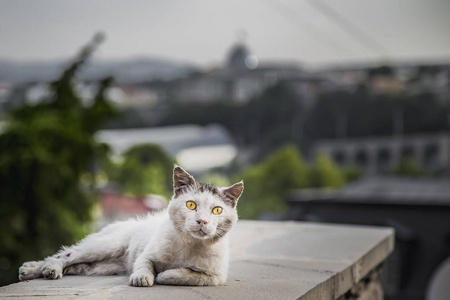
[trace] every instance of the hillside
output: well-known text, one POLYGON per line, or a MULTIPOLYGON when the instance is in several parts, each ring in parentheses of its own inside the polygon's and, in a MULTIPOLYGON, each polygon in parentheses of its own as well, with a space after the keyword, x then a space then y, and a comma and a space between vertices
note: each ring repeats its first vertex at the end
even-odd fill
MULTIPOLYGON (((81 72, 81 78, 87 80, 94 80, 110 75, 114 76, 117 81, 128 82, 136 82, 155 79, 161 79, 165 80, 180 77, 196 70, 196 67, 186 63, 182 63, 156 58, 138 58, 134 59, 101 61, 94 61, 88 64, 81 72)), ((67 65, 67 61, 37 61, 19 62, 0 58, 0 80, 14 82, 16 83, 34 81, 47 81, 56 79, 61 72, 67 65)))

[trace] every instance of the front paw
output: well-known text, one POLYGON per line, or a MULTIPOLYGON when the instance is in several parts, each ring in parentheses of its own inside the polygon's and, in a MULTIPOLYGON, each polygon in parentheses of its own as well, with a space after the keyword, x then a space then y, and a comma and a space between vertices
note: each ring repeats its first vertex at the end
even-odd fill
POLYGON ((154 275, 149 272, 139 271, 132 273, 130 277, 130 281, 129 281, 131 286, 142 287, 149 287, 153 285, 154 283, 154 275))
POLYGON ((155 281, 159 284, 168 284, 166 285, 178 284, 180 277, 179 271, 174 269, 169 269, 171 270, 167 270, 158 274, 155 281))
POLYGON ((50 257, 46 258, 42 267, 42 276, 48 279, 61 279, 63 276, 63 262, 59 259, 53 257, 50 257))
POLYGON ((42 273, 41 269, 44 262, 42 261, 31 261, 29 262, 25 262, 19 269, 19 279, 20 281, 29 280, 41 277, 42 273))
POLYGON ((44 265, 44 266, 42 269, 42 274, 45 278, 52 279, 60 279, 63 277, 62 273, 62 269, 60 266, 56 265, 44 265))

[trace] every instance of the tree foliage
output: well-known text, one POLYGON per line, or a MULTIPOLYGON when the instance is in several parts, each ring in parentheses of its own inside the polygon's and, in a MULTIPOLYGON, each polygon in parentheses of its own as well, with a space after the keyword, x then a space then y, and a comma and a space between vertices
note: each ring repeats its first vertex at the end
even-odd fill
POLYGON ((172 190, 172 172, 174 160, 165 153, 160 146, 153 144, 141 144, 131 148, 124 153, 122 162, 115 163, 112 167, 108 168, 108 175, 110 180, 118 182, 121 186, 124 192, 130 194, 137 196, 143 196, 147 194, 159 194, 169 197, 172 190))
POLYGON ((317 188, 339 188, 345 186, 345 177, 342 171, 340 170, 329 156, 324 154, 320 154, 316 159, 315 163, 310 170, 310 187, 317 188))
POLYGON ((414 159, 410 157, 406 157, 406 158, 401 159, 399 163, 395 166, 394 166, 390 172, 390 174, 395 176, 402 177, 425 177, 428 175, 427 174, 419 165, 414 159))
POLYGON ((97 94, 89 105, 84 105, 72 83, 77 73, 101 41, 102 37, 98 36, 84 48, 76 59, 63 73, 60 78, 50 84, 51 95, 38 104, 32 105, 27 104, 12 112, 6 119, 6 125, 0 136, 0 285, 17 279, 17 269, 20 263, 26 260, 35 260, 51 254, 63 244, 71 244, 86 233, 86 224, 91 218, 90 211, 95 200, 88 187, 93 182, 81 182, 82 175, 93 171, 95 159, 105 154, 107 147, 94 140, 94 134, 106 119, 116 114, 115 110, 106 99, 105 92, 111 81, 110 77, 100 82, 97 94))
POLYGON ((364 171, 360 168, 355 166, 347 166, 342 169, 344 177, 345 177, 345 181, 348 183, 359 179, 364 175, 364 171))
POLYGON ((236 177, 236 180, 243 179, 245 184, 245 191, 239 203, 239 214, 241 218, 248 219, 254 219, 265 213, 284 213, 287 207, 285 202, 288 192, 293 189, 314 188, 339 188, 344 186, 347 181, 346 173, 336 166, 330 158, 326 155, 319 156, 315 162, 310 166, 304 162, 300 153, 296 147, 292 145, 288 145, 277 150, 261 163, 246 169, 236 177))
POLYGON ((241 217, 245 219, 253 219, 265 212, 276 212, 281 213, 285 211, 286 207, 284 199, 290 189, 303 188, 309 186, 308 177, 308 169, 296 147, 292 146, 285 146, 271 155, 264 161, 259 164, 244 170, 244 172, 238 176, 239 180, 243 178, 245 185, 245 191, 239 203, 239 212, 241 217))

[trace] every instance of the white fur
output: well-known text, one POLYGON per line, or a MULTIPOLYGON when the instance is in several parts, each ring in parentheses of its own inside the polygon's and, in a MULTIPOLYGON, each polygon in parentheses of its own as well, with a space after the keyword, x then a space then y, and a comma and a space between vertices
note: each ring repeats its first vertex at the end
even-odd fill
POLYGON ((159 284, 190 285, 217 285, 225 283, 228 270, 228 233, 237 221, 237 213, 235 207, 224 202, 222 198, 207 191, 200 192, 193 187, 174 197, 165 211, 139 219, 117 222, 107 226, 97 233, 91 234, 77 244, 63 249, 54 255, 38 262, 26 262, 19 270, 19 280, 28 280, 41 277, 53 279, 59 279, 65 274, 102 275, 121 274, 130 274, 130 286, 152 286, 155 281, 159 284), (186 201, 195 201, 197 205, 196 210, 189 210, 186 206, 186 201), (220 215, 212 215, 212 210, 216 205, 224 208, 220 215))

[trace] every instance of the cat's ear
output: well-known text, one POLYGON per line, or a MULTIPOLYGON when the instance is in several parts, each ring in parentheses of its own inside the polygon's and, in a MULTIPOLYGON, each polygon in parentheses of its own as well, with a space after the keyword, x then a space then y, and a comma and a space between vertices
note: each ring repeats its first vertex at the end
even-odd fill
POLYGON ((179 166, 175 165, 173 172, 173 181, 174 193, 177 195, 180 190, 184 187, 186 186, 195 185, 195 180, 192 176, 179 166))
POLYGON ((235 207, 242 193, 244 188, 244 184, 243 181, 241 181, 229 187, 223 189, 222 192, 225 197, 225 202, 233 207, 235 207))

